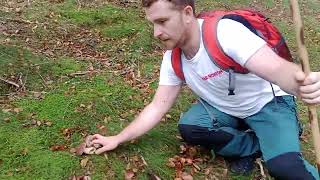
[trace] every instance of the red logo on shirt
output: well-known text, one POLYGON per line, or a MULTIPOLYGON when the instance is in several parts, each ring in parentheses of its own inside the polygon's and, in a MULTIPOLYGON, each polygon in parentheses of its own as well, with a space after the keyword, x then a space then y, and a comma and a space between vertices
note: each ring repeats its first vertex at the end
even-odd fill
POLYGON ((203 77, 202 76, 202 80, 207 80, 214 77, 221 75, 223 72, 223 70, 219 70, 219 71, 214 72, 207 75, 203 77))

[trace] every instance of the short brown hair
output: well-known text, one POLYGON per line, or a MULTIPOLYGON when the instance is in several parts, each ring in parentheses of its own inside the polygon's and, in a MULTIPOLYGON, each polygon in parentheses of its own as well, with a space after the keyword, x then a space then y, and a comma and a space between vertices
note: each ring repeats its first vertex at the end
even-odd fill
MULTIPOLYGON (((175 6, 185 8, 183 7, 190 6, 191 6, 193 10, 194 15, 195 13, 195 1, 193 0, 165 0, 168 1, 174 4, 175 6)), ((142 0, 142 6, 145 7, 150 7, 153 3, 159 1, 157 0, 142 0)))

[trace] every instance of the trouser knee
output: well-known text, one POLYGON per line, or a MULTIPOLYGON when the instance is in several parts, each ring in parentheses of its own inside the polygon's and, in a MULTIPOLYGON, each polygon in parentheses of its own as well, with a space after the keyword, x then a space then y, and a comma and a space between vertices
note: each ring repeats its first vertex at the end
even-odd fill
POLYGON ((313 180, 315 179, 312 175, 307 169, 301 157, 300 153, 294 152, 289 152, 291 153, 286 153, 275 157, 271 159, 266 162, 266 165, 271 176, 278 180, 289 180, 294 179, 313 180))
POLYGON ((209 130, 208 128, 194 125, 179 124, 179 130, 182 137, 186 142, 195 145, 200 145, 209 148, 213 148, 216 150, 218 150, 222 148, 228 144, 232 139, 233 135, 227 132, 220 130, 209 130))

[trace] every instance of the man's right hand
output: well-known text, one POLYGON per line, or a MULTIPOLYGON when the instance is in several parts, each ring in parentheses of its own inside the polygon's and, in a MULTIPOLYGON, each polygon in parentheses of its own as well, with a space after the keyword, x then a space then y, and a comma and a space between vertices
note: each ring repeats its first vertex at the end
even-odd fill
POLYGON ((110 136, 106 137, 99 134, 94 134, 91 143, 91 145, 96 144, 103 146, 95 151, 96 154, 100 154, 106 151, 109 151, 115 149, 120 143, 119 138, 116 136, 110 136))

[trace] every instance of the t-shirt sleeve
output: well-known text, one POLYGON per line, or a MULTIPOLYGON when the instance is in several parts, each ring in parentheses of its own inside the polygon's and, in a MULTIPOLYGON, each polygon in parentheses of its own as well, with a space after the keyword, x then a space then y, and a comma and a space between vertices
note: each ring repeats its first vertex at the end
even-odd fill
POLYGON ((173 51, 166 51, 165 55, 164 53, 162 64, 161 63, 160 76, 159 85, 179 85, 183 83, 181 79, 177 76, 176 75, 172 67, 171 60, 171 52, 173 51))
POLYGON ((267 43, 261 38, 253 33, 249 29, 239 22, 229 19, 221 19, 217 26, 217 38, 221 47, 225 53, 229 56, 235 61, 241 65, 244 66, 248 59, 258 51, 262 47, 267 43))

